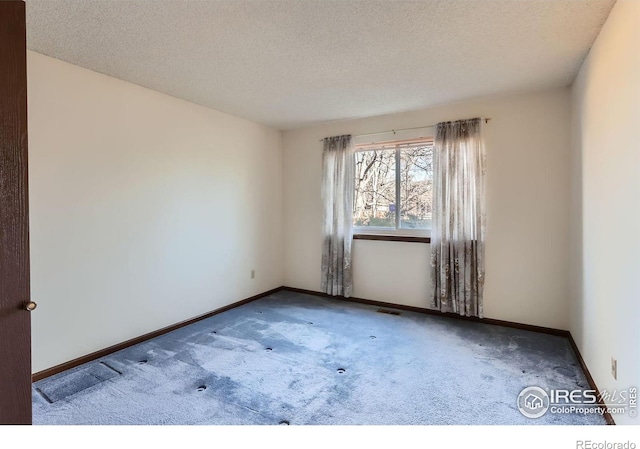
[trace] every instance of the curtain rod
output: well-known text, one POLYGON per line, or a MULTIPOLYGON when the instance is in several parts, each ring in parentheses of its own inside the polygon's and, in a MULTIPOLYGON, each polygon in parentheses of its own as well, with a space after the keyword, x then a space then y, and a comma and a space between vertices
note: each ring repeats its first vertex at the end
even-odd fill
MULTIPOLYGON (((421 129, 432 128, 436 126, 436 124, 432 124, 434 125, 429 125, 417 127, 405 128, 388 130, 388 131, 377 132, 355 135, 352 137, 361 137, 373 135, 384 134, 393 132, 394 134, 397 133, 395 132, 421 129)), ((483 119, 485 123, 487 123, 492 119, 490 118, 487 118, 483 119)), ((318 141, 323 142, 324 140, 323 138, 318 141)))

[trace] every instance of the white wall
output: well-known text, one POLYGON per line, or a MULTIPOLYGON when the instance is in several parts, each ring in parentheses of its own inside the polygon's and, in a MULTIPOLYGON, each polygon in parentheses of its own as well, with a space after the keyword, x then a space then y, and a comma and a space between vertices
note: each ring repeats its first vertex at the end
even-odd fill
POLYGON ((34 53, 28 52, 29 139, 32 296, 40 304, 33 316, 33 366, 35 372, 282 285, 282 165, 281 132, 34 53), (256 280, 250 280, 250 269, 256 269, 256 280))
MULTIPOLYGON (((572 224, 571 279, 571 318, 570 329, 598 387, 610 391, 640 386, 640 76, 640 1, 618 0, 582 67, 572 89, 573 109, 573 151, 574 163, 572 224), (618 380, 614 380, 610 372, 610 357, 618 359, 618 380)), ((640 424, 640 420, 626 415, 615 415, 616 423, 640 424)))
MULTIPOLYGON (((392 129, 429 125, 441 121, 481 116, 493 118, 486 126, 487 160, 487 219, 485 317, 563 329, 568 329, 568 274, 570 139, 570 97, 568 87, 541 92, 477 99, 424 110, 334 123, 284 132, 284 173, 285 285, 319 291, 320 287, 321 235, 321 165, 322 145, 319 138, 348 133, 355 135, 392 129)), ((429 306, 429 244, 355 240, 353 250, 354 296, 369 299, 422 307, 429 306)))

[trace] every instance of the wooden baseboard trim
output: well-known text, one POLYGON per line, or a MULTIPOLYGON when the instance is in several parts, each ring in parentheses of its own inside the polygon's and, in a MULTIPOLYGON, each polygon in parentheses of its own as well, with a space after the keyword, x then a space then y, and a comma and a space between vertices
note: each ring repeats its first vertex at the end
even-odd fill
POLYGON ((482 323, 531 331, 559 336, 567 337, 569 332, 565 330, 519 323, 488 318, 469 317, 453 313, 447 313, 425 308, 396 304, 385 302, 353 297, 346 298, 343 296, 333 296, 325 293, 285 286, 282 290, 286 290, 301 293, 365 304, 381 307, 396 309, 455 319, 482 323))
POLYGON ((32 375, 32 383, 64 371, 92 361, 129 347, 143 342, 194 323, 240 306, 280 291, 284 287, 279 287, 242 300, 204 314, 166 327, 143 335, 109 347, 75 359, 36 373, 32 375))
MULTIPOLYGON (((568 335, 569 341, 576 356, 588 382, 590 389, 595 390, 598 400, 600 406, 606 409, 607 405, 602 399, 598 388, 593 378, 590 373, 588 368, 582 356, 572 335, 569 333, 568 335)), ((608 425, 615 425, 615 422, 611 414, 606 411, 603 415, 608 425)))
MULTIPOLYGON (((467 317, 452 313, 444 313, 439 311, 423 308, 396 304, 353 297, 347 298, 340 296, 334 296, 321 292, 284 286, 283 290, 335 299, 339 299, 353 302, 394 309, 403 310, 461 320, 470 321, 513 328, 535 332, 543 333, 567 338, 577 358, 584 373, 590 388, 596 392, 600 406, 606 407, 606 405, 600 396, 599 390, 585 363, 583 358, 570 332, 566 330, 544 327, 507 321, 488 318, 467 317)), ((604 417, 608 425, 616 425, 613 417, 608 413, 604 413, 604 417)))

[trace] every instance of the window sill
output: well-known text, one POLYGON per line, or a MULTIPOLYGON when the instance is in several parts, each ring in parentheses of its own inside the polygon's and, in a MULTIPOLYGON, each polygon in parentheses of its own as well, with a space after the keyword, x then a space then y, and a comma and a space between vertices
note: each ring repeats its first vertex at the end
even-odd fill
POLYGON ((407 236, 393 235, 366 234, 354 234, 353 237, 354 240, 367 240, 390 241, 406 242, 419 243, 430 243, 430 237, 407 236))

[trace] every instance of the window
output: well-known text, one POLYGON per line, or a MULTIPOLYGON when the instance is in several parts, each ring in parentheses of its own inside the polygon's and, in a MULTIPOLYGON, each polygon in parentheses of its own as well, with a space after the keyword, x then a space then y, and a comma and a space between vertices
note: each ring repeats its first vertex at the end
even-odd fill
POLYGON ((358 144, 355 148, 354 234, 378 234, 415 235, 428 236, 431 228, 433 173, 432 166, 433 138, 422 138, 410 140, 381 142, 372 144, 358 144))

